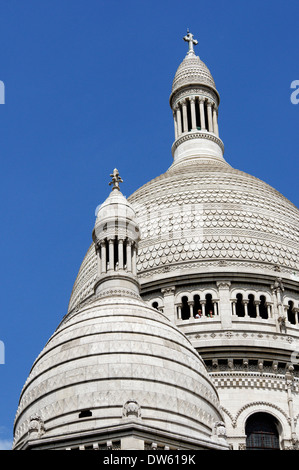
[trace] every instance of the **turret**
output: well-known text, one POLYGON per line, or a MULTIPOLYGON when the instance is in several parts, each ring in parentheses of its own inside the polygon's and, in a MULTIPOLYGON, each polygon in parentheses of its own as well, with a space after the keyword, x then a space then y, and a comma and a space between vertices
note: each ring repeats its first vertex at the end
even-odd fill
POLYGON ((183 39, 188 42, 189 48, 185 58, 178 68, 173 81, 170 103, 173 113, 174 121, 175 139, 172 149, 173 158, 175 162, 196 157, 223 160, 224 146, 219 136, 218 119, 218 110, 220 99, 215 83, 211 74, 207 67, 194 52, 194 45, 198 45, 198 41, 194 39, 192 34, 189 32, 183 39))
POLYGON ((135 213, 133 209, 121 192, 119 186, 122 181, 116 168, 111 175, 112 181, 108 184, 112 185, 112 190, 109 196, 103 204, 99 207, 95 224, 92 235, 95 247, 97 258, 97 278, 94 288, 97 296, 101 296, 112 293, 124 295, 124 293, 139 295, 139 285, 136 272, 136 258, 140 233, 138 225, 135 219, 135 213))

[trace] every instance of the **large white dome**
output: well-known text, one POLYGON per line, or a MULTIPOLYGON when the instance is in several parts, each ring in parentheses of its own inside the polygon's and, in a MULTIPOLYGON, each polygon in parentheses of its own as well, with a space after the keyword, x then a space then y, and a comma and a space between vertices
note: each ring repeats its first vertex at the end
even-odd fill
MULTIPOLYGON (((141 286, 155 279, 166 280, 180 274, 185 274, 214 272, 239 271, 255 273, 268 271, 274 275, 279 274, 290 278, 298 272, 299 260, 299 210, 280 193, 264 182, 255 177, 233 168, 225 162, 204 161, 196 160, 173 165, 168 171, 138 189, 129 199, 135 209, 141 233, 138 254, 138 272, 141 286)), ((93 285, 96 272, 96 259, 93 245, 91 246, 80 268, 73 290, 69 306, 70 310, 93 295, 93 285)))

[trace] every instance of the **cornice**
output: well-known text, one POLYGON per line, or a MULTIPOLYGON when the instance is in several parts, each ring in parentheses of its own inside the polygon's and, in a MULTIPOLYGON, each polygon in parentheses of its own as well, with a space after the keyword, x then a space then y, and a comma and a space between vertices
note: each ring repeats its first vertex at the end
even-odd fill
POLYGON ((186 133, 182 135, 173 143, 172 148, 172 154, 173 156, 175 151, 178 147, 178 146, 185 142, 189 140, 200 139, 205 139, 213 142, 217 144, 221 149, 223 154, 224 152, 224 145, 221 139, 219 138, 214 134, 207 132, 192 132, 192 131, 186 133))

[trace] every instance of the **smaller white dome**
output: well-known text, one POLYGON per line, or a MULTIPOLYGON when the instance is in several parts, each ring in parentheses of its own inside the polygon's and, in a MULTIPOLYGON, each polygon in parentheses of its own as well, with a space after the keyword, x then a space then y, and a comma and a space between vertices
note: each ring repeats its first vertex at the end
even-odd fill
POLYGON ((201 61, 199 57, 194 54, 192 55, 187 55, 178 68, 175 75, 172 86, 172 95, 183 86, 194 85, 203 85, 207 86, 211 88, 218 94, 215 83, 210 71, 203 61, 201 61))
POLYGON ((134 241, 138 241, 140 237, 139 227, 136 221, 136 215, 133 208, 122 193, 119 190, 113 189, 109 196, 102 205, 98 208, 95 226, 93 232, 93 239, 95 243, 103 238, 112 237, 126 238, 127 236, 134 241))
POLYGON ((30 437, 32 422, 39 431, 40 444, 51 446, 54 441, 73 439, 79 431, 81 437, 87 434, 96 432, 103 436, 115 428, 121 431, 131 423, 142 428, 143 432, 157 435, 161 433, 172 438, 190 440, 197 446, 207 448, 226 448, 226 444, 215 439, 214 429, 222 419, 217 392, 208 375, 204 363, 189 341, 163 314, 148 306, 140 299, 120 296, 114 291, 110 297, 98 300, 65 319, 53 335, 35 362, 22 392, 15 423, 15 439, 14 448, 22 448, 30 437), (88 410, 86 420, 80 417, 82 411, 88 410))

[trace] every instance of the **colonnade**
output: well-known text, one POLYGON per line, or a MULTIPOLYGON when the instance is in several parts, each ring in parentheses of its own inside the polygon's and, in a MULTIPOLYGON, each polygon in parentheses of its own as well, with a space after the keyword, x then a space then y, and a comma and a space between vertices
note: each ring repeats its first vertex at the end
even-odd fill
POLYGON ((273 303, 271 302, 267 302, 264 297, 259 300, 255 300, 254 298, 250 299, 251 298, 245 299, 243 298, 242 294, 238 294, 236 299, 231 299, 232 309, 232 316, 250 317, 266 319, 272 317, 272 309, 273 303))
POLYGON ((218 121, 217 108, 215 103, 209 100, 194 96, 195 97, 185 98, 179 101, 175 106, 173 110, 175 133, 175 139, 179 138, 184 133, 197 130, 206 131, 213 133, 217 136, 219 136, 218 121))
POLYGON ((133 274, 136 275, 136 264, 137 248, 135 243, 128 239, 121 239, 116 237, 102 240, 99 244, 97 248, 98 272, 99 275, 104 274, 110 271, 115 271, 124 270, 133 274))

